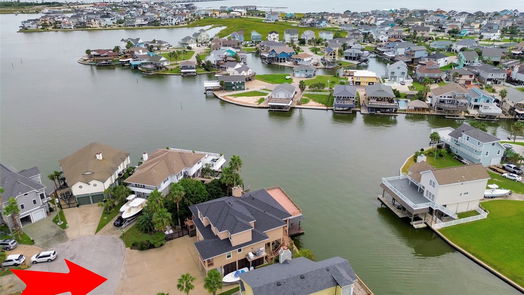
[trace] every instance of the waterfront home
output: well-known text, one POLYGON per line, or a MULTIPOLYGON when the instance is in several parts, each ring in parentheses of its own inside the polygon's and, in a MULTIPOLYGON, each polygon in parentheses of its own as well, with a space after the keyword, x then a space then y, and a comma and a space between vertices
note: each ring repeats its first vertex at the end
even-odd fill
POLYGON ((380 83, 380 79, 376 73, 368 70, 358 70, 346 69, 342 69, 338 72, 340 77, 347 77, 350 85, 365 86, 370 85, 374 85, 380 83))
POLYGON ((294 64, 303 65, 311 65, 313 62, 313 56, 310 54, 303 52, 302 52, 292 56, 292 60, 294 64))
POLYGON ((105 62, 111 62, 114 60, 119 58, 119 53, 115 52, 111 49, 94 49, 89 51, 87 57, 92 61, 96 63, 105 62))
POLYGON ((479 209, 479 203, 484 197, 484 192, 490 177, 484 167, 478 164, 436 169, 424 161, 412 165, 406 175, 383 178, 381 185, 383 192, 378 198, 380 202, 389 208, 400 218, 410 218, 410 223, 416 228, 424 227, 426 223, 433 224, 442 220, 456 219, 458 213, 470 211, 479 209))
POLYGON ((191 36, 187 36, 183 38, 182 38, 180 42, 178 43, 183 47, 196 47, 197 45, 197 40, 191 36))
POLYGON ((294 49, 288 46, 270 46, 268 50, 266 52, 262 52, 261 55, 262 61, 266 63, 281 63, 290 61, 292 57, 295 53, 294 49))
POLYGON ((236 50, 240 50, 242 46, 241 42, 237 40, 224 39, 218 38, 216 38, 211 41, 211 49, 213 50, 226 49, 231 48, 236 50))
POLYGON ((266 12, 264 22, 273 23, 279 21, 279 14, 278 12, 270 11, 268 12, 266 12))
POLYGON ((447 145, 453 153, 468 163, 480 164, 486 167, 493 165, 500 165, 505 149, 500 142, 500 139, 479 129, 473 127, 466 123, 463 123, 462 125, 455 129, 448 127, 431 130, 434 132, 438 132, 441 137, 441 141, 447 145))
POLYGON ((332 40, 334 37, 334 33, 331 31, 322 31, 320 32, 319 33, 319 38, 327 41, 330 40, 332 40))
POLYGON ((193 221, 196 228, 196 240, 195 245, 202 270, 207 272, 215 268, 224 275, 245 267, 256 267, 267 263, 275 257, 281 247, 288 244, 289 237, 303 233, 300 222, 303 218, 301 210, 281 188, 271 188, 252 191, 238 197, 225 197, 190 206, 193 221))
POLYGON ((476 66, 480 64, 479 57, 476 51, 462 51, 458 53, 458 67, 461 68, 465 66, 476 66))
POLYGON ((388 64, 386 68, 386 73, 388 81, 397 83, 404 82, 409 79, 408 78, 408 68, 405 62, 401 61, 398 61, 392 64, 388 64))
POLYGON ((502 113, 502 109, 498 108, 499 100, 493 96, 478 88, 471 88, 468 92, 467 97, 470 109, 478 111, 479 116, 484 117, 491 118, 495 118, 499 117, 502 113))
POLYGON ((421 81, 425 79, 440 80, 444 77, 445 73, 441 70, 437 63, 433 61, 428 61, 427 63, 418 65, 415 69, 415 76, 416 80, 421 81))
POLYGON ((284 41, 287 43, 297 43, 299 38, 299 34, 297 29, 286 29, 284 32, 284 41))
POLYGON ((478 43, 476 40, 472 39, 462 39, 456 42, 452 45, 452 49, 456 52, 461 52, 463 48, 464 49, 469 50, 473 50, 478 47, 478 43))
POLYGON ((133 47, 143 47, 143 42, 141 38, 124 38, 119 41, 122 43, 122 48, 133 47))
POLYGON ((468 86, 473 84, 475 77, 474 73, 464 68, 459 68, 453 70, 449 72, 449 79, 454 82, 462 86, 468 86))
POLYGON ((501 107, 507 113, 514 116, 517 119, 524 119, 524 92, 514 88, 510 87, 505 88, 507 92, 507 96, 503 100, 501 107))
POLYGON ((233 58, 234 61, 237 54, 237 52, 232 48, 220 48, 222 49, 212 50, 210 53, 204 60, 206 62, 208 61, 215 66, 219 66, 225 62, 228 61, 229 58, 233 58))
POLYGON ((226 72, 231 76, 244 76, 246 80, 251 80, 253 76, 254 77, 256 73, 248 66, 244 64, 240 63, 236 63, 236 65, 231 67, 226 67, 226 72))
POLYGON ((302 39, 307 43, 315 39, 315 34, 314 32, 310 30, 305 30, 301 35, 301 39, 302 39))
POLYGON ((224 75, 218 77, 218 81, 219 81, 222 88, 224 90, 232 91, 245 90, 245 87, 246 77, 241 75, 224 75))
POLYGON ((486 84, 491 84, 495 85, 504 83, 507 77, 507 73, 503 70, 493 66, 485 64, 475 67, 471 67, 471 70, 477 74, 477 77, 480 82, 486 84))
POLYGON ((192 76, 197 75, 197 69, 196 62, 192 61, 183 61, 179 63, 179 65, 182 77, 183 76, 192 76))
POLYGON ((276 86, 269 96, 268 100, 269 110, 272 111, 289 111, 293 102, 293 100, 297 91, 295 86, 288 84, 281 84, 276 86))
POLYGON ((419 59, 428 56, 428 53, 426 47, 422 46, 411 46, 406 52, 406 56, 410 57, 412 59, 419 59))
POLYGON ((427 56, 421 59, 421 61, 423 61, 427 63, 428 61, 432 61, 438 64, 439 67, 444 67, 450 64, 449 57, 441 53, 437 52, 427 56))
MULTIPOLYGON (((20 211, 18 214, 18 224, 22 226, 36 222, 46 217, 49 211, 48 198, 45 191, 46 187, 42 183, 41 174, 38 168, 34 167, 18 171, 1 163, 0 164, 0 186, 4 190, 0 197, 0 208, 4 208, 7 204, 9 198, 14 197, 20 211)), ((0 209, 0 223, 6 223, 10 229, 13 227, 11 215, 7 216, 0 209)))
POLYGON ((270 31, 272 32, 269 32, 267 36, 267 40, 270 41, 278 42, 279 40, 279 33, 275 31, 270 31))
POLYGON ((262 41, 262 35, 256 31, 252 31, 251 34, 251 41, 255 43, 258 43, 262 41))
POLYGON ((467 94, 467 90, 463 87, 455 83, 448 83, 450 84, 443 85, 430 90, 428 94, 428 99, 433 109, 436 110, 446 112, 462 112, 467 110, 468 105, 467 94))
POLYGON ((298 65, 293 68, 293 75, 294 77, 303 78, 313 78, 316 74, 316 69, 314 66, 306 65, 298 65))
POLYGON ((434 41, 429 44, 430 48, 440 50, 447 50, 451 47, 452 43, 453 42, 449 41, 444 40, 442 41, 434 41))
POLYGON ((344 59, 346 60, 350 60, 357 61, 361 59, 364 53, 360 49, 354 48, 347 48, 343 53, 344 59))
POLYGON ((146 41, 144 45, 144 47, 148 48, 151 51, 167 50, 167 49, 171 48, 171 44, 166 41, 155 39, 151 40, 153 41, 146 41))
POLYGON ((104 200, 104 191, 115 183, 124 172, 130 164, 130 160, 129 153, 101 143, 94 142, 87 145, 70 155, 64 158, 59 161, 60 166, 70 190, 76 201, 80 205, 96 203, 104 200))
POLYGON ((367 85, 365 89, 366 97, 364 103, 369 113, 396 113, 399 107, 398 101, 395 96, 391 87, 386 85, 381 84, 367 85))
POLYGON ((290 250, 282 250, 280 256, 279 261, 280 262, 248 272, 240 274, 240 291, 242 295, 279 295, 302 294, 330 294, 353 295, 357 276, 348 261, 340 257, 335 257, 315 262, 303 257, 292 259, 290 250))
POLYGON ((336 112, 350 112, 356 105, 357 94, 357 90, 355 86, 345 85, 337 85, 334 87, 333 96, 334 97, 333 110, 336 112))
POLYGON ((161 194, 166 195, 169 191, 170 184, 175 183, 184 178, 191 178, 200 177, 203 169, 206 167, 218 173, 226 161, 222 155, 215 153, 202 152, 170 148, 166 149, 159 149, 151 154, 144 153, 142 156, 143 163, 137 167, 132 175, 124 180, 127 185, 137 196, 146 197, 155 190, 159 191, 161 194))
POLYGON ((514 66, 511 72, 511 79, 515 81, 520 84, 524 84, 524 64, 521 64, 514 66))
POLYGON ((502 48, 482 48, 482 59, 486 62, 500 62, 506 50, 502 48))
POLYGON ((201 45, 206 45, 210 42, 211 38, 209 34, 204 30, 200 30, 199 32, 195 33, 196 35, 196 42, 201 45))

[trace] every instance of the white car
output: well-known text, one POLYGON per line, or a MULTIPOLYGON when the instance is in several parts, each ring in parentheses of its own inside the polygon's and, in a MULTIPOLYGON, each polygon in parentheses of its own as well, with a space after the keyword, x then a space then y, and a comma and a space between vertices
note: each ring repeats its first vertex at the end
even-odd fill
POLYGON ((509 173, 506 173, 502 174, 502 176, 508 179, 520 182, 522 180, 521 176, 517 175, 518 174, 509 173))
POLYGON ((52 250, 48 250, 50 251, 44 251, 34 255, 31 259, 32 264, 40 263, 45 262, 50 262, 56 259, 57 255, 56 251, 52 250))
POLYGON ((25 259, 25 257, 21 254, 12 254, 14 255, 9 255, 2 264, 2 267, 17 266, 18 266, 24 263, 25 259))

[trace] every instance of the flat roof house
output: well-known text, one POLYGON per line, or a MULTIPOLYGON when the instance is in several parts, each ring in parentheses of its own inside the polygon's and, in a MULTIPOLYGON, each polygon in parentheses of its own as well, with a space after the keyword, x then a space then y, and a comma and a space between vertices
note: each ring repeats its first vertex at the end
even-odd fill
POLYGON ((258 269, 240 275, 240 294, 245 295, 264 295, 321 294, 329 294, 352 295, 357 278, 356 274, 347 260, 340 257, 335 257, 316 262, 303 257, 286 260, 258 269))
POLYGON ((398 109, 399 105, 394 93, 391 87, 386 85, 380 84, 370 85, 365 87, 366 97, 364 103, 369 113, 395 113, 398 109))
POLYGON ((357 90, 355 86, 345 85, 335 85, 333 93, 334 98, 333 109, 336 112, 350 112, 355 107, 356 103, 357 94, 357 90))
POLYGON ((78 204, 80 205, 96 203, 104 200, 104 191, 112 185, 121 175, 130 163, 129 153, 101 143, 93 142, 59 161, 60 166, 63 172, 67 183, 78 204))
POLYGON ((221 154, 193 151, 169 148, 170 149, 158 149, 150 155, 144 153, 142 157, 143 163, 137 167, 134 173, 124 181, 137 196, 148 196, 152 191, 156 190, 165 195, 169 192, 169 184, 177 182, 184 178, 190 178, 200 176, 202 168, 207 166, 215 171, 220 171, 226 160, 221 154))
POLYGON ((294 97, 297 91, 295 86, 288 84, 280 84, 274 88, 270 95, 268 99, 269 111, 289 111, 293 102, 294 97))
MULTIPOLYGON (((48 199, 45 191, 46 187, 42 183, 39 169, 36 167, 19 171, 0 163, 0 185, 4 190, 1 196, 0 203, 0 208, 4 207, 10 197, 15 198, 20 210, 18 224, 23 225, 36 222, 46 217, 49 210, 48 203, 48 199)), ((0 223, 2 220, 11 228, 13 227, 11 216, 4 216, 2 210, 0 210, 0 223)))
POLYGON ((203 271, 218 269, 224 275, 245 267, 255 267, 265 264, 275 257, 282 246, 287 245, 289 236, 303 233, 300 224, 303 217, 300 209, 282 189, 278 188, 263 189, 247 193, 239 197, 225 197, 190 206, 193 222, 195 223, 197 240, 195 245, 203 271))
POLYGON ((479 210, 479 202, 483 199, 489 176, 485 168, 479 164, 436 169, 424 161, 413 164, 406 175, 383 178, 381 185, 383 192, 378 198, 382 203, 388 207, 400 218, 410 218, 412 225, 417 228, 424 227, 426 223, 433 224, 443 220, 456 219, 458 213, 475 210, 479 210))

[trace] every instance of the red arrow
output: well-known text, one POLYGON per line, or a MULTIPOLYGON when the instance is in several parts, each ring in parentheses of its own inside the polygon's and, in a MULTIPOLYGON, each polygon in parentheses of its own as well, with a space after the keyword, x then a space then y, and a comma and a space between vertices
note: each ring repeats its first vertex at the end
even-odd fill
POLYGON ((10 270, 26 284, 26 288, 21 295, 54 295, 69 292, 73 295, 85 295, 106 281, 107 279, 76 264, 66 259, 65 261, 70 273, 58 273, 23 270, 10 270))

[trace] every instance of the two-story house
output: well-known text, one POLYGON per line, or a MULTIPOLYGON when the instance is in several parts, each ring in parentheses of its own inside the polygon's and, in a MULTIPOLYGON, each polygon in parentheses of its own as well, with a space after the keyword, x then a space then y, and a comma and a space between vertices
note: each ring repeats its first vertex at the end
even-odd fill
POLYGON ((479 203, 484 197, 484 192, 490 177, 484 167, 478 164, 443 168, 435 168, 425 162, 421 161, 412 165, 406 175, 382 178, 381 186, 384 192, 377 198, 400 218, 409 218, 412 225, 416 228, 424 227, 426 223, 432 224, 442 220, 456 219, 458 213, 475 210, 479 210, 479 203))
POLYGON ((270 41, 278 42, 279 40, 279 33, 275 31, 272 31, 267 34, 267 40, 270 41))
POLYGON ((436 129, 431 131, 438 132, 441 137, 442 142, 449 146, 452 152, 466 161, 475 164, 480 164, 484 166, 499 165, 503 156, 505 149, 500 142, 500 139, 479 129, 473 127, 466 123, 455 129, 448 127, 436 129))
MULTIPOLYGON (((15 198, 20 210, 18 224, 23 226, 27 224, 36 222, 46 217, 49 210, 48 203, 48 199, 45 191, 45 187, 42 183, 39 169, 36 167, 19 171, 0 163, 0 185, 4 190, 1 196, 0 202, 0 208, 3 208, 11 197, 15 198)), ((0 209, 0 222, 4 222, 11 228, 13 227, 11 216, 5 216, 0 209)))
POLYGON ((301 210, 281 188, 271 188, 250 192, 238 197, 225 197, 190 206, 193 221, 195 225, 197 241, 195 243, 202 269, 206 272, 213 269, 217 269, 224 275, 245 267, 255 267, 265 264, 277 255, 281 247, 287 245, 289 236, 303 233, 300 224, 302 217, 301 210))
POLYGON ((404 82, 409 79, 408 78, 408 68, 405 62, 401 61, 400 61, 395 62, 395 63, 387 65, 386 73, 388 78, 387 78, 389 82, 393 82, 397 83, 404 82))
POLYGON ((244 273, 240 275, 240 295, 270 295, 311 294, 321 295, 325 294, 354 295, 355 284, 358 279, 354 271, 348 261, 340 257, 335 257, 316 262, 303 257, 292 259, 289 253, 289 259, 281 258, 279 262, 256 270, 244 273))
POLYGON ((286 29, 284 32, 284 41, 287 43, 292 43, 296 44, 297 43, 299 38, 299 34, 297 29, 286 29))
POLYGON ((130 160, 129 153, 101 143, 93 142, 59 161, 60 166, 62 170, 68 186, 79 205, 96 203, 104 200, 104 191, 116 182, 130 164, 130 160))
POLYGON ((391 87, 386 85, 380 84, 366 86, 365 90, 366 96, 363 104, 367 109, 368 113, 396 113, 399 107, 398 101, 391 87))
POLYGON ((463 86, 467 86, 472 85, 475 79, 475 74, 472 72, 464 68, 459 68, 453 70, 449 72, 449 80, 450 80, 458 84, 463 86))
POLYGON ((507 72, 501 69, 490 65, 485 64, 480 66, 472 68, 472 70, 478 74, 478 80, 483 83, 488 84, 501 84, 506 80, 507 76, 507 72))
POLYGON ((468 105, 468 101, 466 97, 467 91, 465 88, 455 83, 450 83, 445 85, 437 87, 431 90, 428 94, 428 98, 433 109, 440 111, 449 112, 462 112, 467 110, 468 105))
POLYGON ((155 190, 159 191, 161 194, 166 195, 169 191, 169 187, 171 183, 176 183, 184 178, 190 178, 199 176, 203 168, 207 167, 215 171, 219 172, 226 161, 224 157, 219 154, 170 148, 168 149, 158 149, 150 155, 145 152, 142 156, 142 164, 136 168, 135 172, 124 181, 137 196, 145 197, 155 190))
POLYGON ((497 118, 502 114, 502 110, 499 106, 500 103, 498 99, 484 91, 478 88, 471 88, 468 92, 467 97, 470 109, 475 110, 480 114, 478 115, 484 117, 497 118))
POLYGON ((357 90, 355 86, 347 85, 336 85, 334 88, 333 95, 334 99, 333 106, 333 110, 336 112, 350 112, 356 105, 357 94, 357 90))
POLYGON ((296 86, 289 84, 280 84, 275 87, 271 93, 268 98, 268 105, 270 111, 289 111, 293 102, 294 97, 297 92, 296 86))
POLYGON ((465 66, 475 66, 480 64, 479 57, 476 51, 462 51, 458 53, 458 68, 461 68, 465 66))

